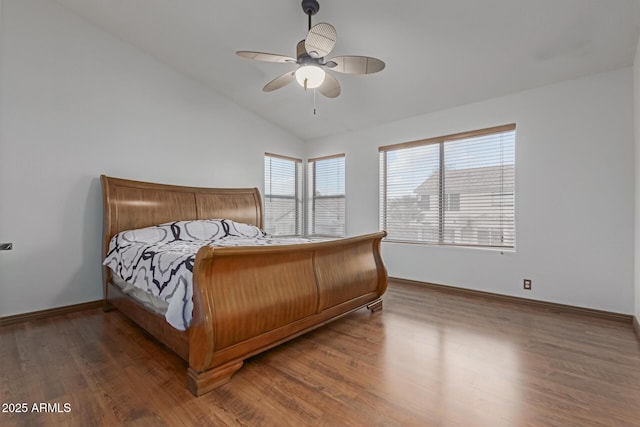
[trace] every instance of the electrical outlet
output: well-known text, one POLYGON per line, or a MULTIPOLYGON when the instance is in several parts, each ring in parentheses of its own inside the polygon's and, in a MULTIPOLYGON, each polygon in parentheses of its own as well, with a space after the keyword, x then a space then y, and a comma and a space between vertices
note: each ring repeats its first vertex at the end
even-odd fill
POLYGON ((531 290, 532 288, 532 280, 528 279, 524 279, 523 282, 523 288, 526 290, 531 290))

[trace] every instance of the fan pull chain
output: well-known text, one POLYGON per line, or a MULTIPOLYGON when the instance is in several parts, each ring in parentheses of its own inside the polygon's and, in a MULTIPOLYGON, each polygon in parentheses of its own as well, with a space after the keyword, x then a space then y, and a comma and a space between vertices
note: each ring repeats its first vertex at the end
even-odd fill
POLYGON ((313 114, 315 117, 316 113, 316 90, 314 87, 313 92, 313 114))

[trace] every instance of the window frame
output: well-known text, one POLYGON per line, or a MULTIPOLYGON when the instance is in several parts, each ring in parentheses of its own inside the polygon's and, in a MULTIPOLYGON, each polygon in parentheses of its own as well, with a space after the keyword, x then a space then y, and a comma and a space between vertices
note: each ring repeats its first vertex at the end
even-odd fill
MULTIPOLYGON (((267 229, 275 224, 267 224, 268 213, 267 204, 267 200, 277 199, 286 200, 295 200, 295 208, 294 221, 292 225, 295 232, 294 234, 281 234, 274 232, 269 234, 281 236, 302 236, 304 232, 304 181, 303 183, 304 175, 302 168, 302 159, 266 152, 265 151, 263 159, 264 170, 263 171, 264 186, 263 215, 263 224, 265 232, 268 232, 267 229), (271 190, 267 191, 267 159, 269 158, 293 162, 294 166, 293 188, 293 195, 287 194, 273 194, 271 190)), ((272 184, 272 177, 268 183, 272 184)))
MULTIPOLYGON (((510 196, 510 203, 503 203, 497 206, 493 204, 493 196, 490 196, 489 204, 500 209, 507 208, 511 211, 505 216, 513 218, 507 223, 512 224, 511 228, 502 228, 508 232, 502 234, 502 242, 494 245, 494 239, 490 238, 488 244, 475 243, 455 242, 447 244, 447 235, 451 233, 451 228, 446 226, 446 212, 460 212, 460 192, 447 192, 443 171, 446 171, 445 147, 447 143, 478 137, 496 135, 509 132, 514 132, 514 141, 513 150, 515 150, 515 136, 516 123, 505 125, 408 142, 382 146, 378 148, 380 161, 379 168, 379 224, 381 230, 386 230, 389 218, 388 193, 388 152, 430 145, 438 145, 437 173, 438 177, 437 188, 438 193, 435 198, 435 209, 437 213, 437 230, 432 233, 438 240, 426 238, 415 239, 395 238, 391 235, 385 239, 390 242, 409 243, 440 246, 459 246, 479 248, 487 248, 503 250, 515 250, 515 151, 513 159, 512 191, 507 194, 501 193, 501 197, 510 196), (509 232, 511 237, 505 243, 505 236, 509 232), (452 194, 457 194, 456 200, 452 200, 452 194)), ((507 165, 501 164, 500 168, 502 174, 507 165)), ((429 208, 434 210, 434 202, 431 201, 429 208)), ((501 186, 505 182, 501 175, 501 186)), ((416 202, 420 204, 420 196, 416 202)), ((481 232, 479 226, 476 231, 481 232)), ((422 229, 428 233, 429 229, 422 229)))
POLYGON ((345 237, 346 233, 346 155, 344 153, 312 158, 307 159, 306 179, 308 184, 306 197, 307 213, 306 235, 309 237, 345 237), (336 159, 342 159, 342 177, 337 179, 342 181, 343 185, 342 192, 336 195, 316 195, 317 184, 316 165, 319 162, 333 160, 336 159), (317 212, 316 208, 317 200, 323 200, 336 199, 343 199, 343 205, 341 214, 342 218, 340 226, 342 232, 334 233, 317 233, 315 227, 316 222, 315 217, 317 212))

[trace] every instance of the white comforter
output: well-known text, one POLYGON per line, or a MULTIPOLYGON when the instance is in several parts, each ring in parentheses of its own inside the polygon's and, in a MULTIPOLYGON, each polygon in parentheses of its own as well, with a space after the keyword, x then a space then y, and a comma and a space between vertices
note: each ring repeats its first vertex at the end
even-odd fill
POLYGON ((127 282, 167 302, 168 308, 165 317, 169 324, 180 330, 186 330, 191 322, 193 306, 192 272, 196 254, 199 248, 206 245, 217 247, 228 246, 258 246, 287 244, 309 242, 307 238, 280 238, 267 235, 257 227, 224 219, 209 220, 179 221, 141 229, 125 231, 117 234, 111 239, 108 253, 104 262, 112 271, 127 282))

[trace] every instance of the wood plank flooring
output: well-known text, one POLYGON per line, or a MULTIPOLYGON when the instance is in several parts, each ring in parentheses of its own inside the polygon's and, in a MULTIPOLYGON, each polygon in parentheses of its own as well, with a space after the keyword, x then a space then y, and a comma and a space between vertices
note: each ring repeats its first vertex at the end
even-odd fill
POLYGON ((0 328, 0 402, 7 411, 10 404, 27 403, 27 413, 0 413, 1 426, 216 426, 220 425, 437 426, 640 426, 640 345, 631 324, 481 298, 459 295, 393 282, 384 297, 384 310, 373 314, 363 309, 281 346, 248 360, 230 383, 198 399, 185 388, 185 363, 117 313, 95 309, 0 328), (33 412, 33 403, 39 408, 50 412, 33 412))

